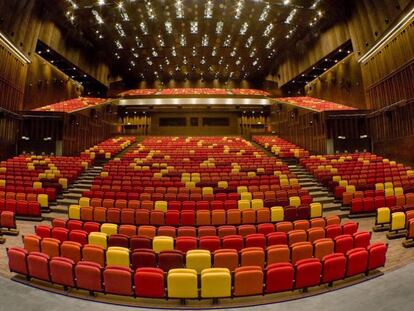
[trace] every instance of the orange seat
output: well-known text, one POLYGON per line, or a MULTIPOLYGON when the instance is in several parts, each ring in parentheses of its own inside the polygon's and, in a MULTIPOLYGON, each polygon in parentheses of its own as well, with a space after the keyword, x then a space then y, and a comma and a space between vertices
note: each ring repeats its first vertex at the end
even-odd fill
POLYGON ((233 292, 234 296, 241 296, 258 295, 263 293, 263 280, 264 276, 263 271, 260 267, 250 266, 244 266, 236 269, 234 273, 234 290, 233 292))

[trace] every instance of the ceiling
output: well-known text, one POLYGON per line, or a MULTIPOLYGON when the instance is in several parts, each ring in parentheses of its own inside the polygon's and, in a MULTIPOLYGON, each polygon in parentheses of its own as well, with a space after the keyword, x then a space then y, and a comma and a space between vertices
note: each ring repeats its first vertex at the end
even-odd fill
MULTIPOLYGON (((167 81, 171 79, 182 80, 186 79, 225 80, 256 79, 267 75, 284 54, 295 48, 295 43, 334 21, 340 14, 340 5, 343 1, 310 0, 153 0, 63 0, 57 2, 53 1, 52 15, 73 35, 84 41, 102 54, 110 66, 114 74, 119 75, 126 80, 158 80, 167 81)), ((50 1, 44 1, 45 7, 50 8, 50 1)))

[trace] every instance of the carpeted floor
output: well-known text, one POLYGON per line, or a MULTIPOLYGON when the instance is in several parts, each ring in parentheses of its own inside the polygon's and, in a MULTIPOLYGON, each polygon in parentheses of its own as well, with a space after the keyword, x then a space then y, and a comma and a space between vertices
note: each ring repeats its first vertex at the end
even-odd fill
MULTIPOLYGON (((347 311, 368 311, 372 310, 379 311, 383 310, 386 311, 396 310, 401 311, 410 311, 414 309, 414 296, 413 292, 414 284, 414 263, 402 268, 388 273, 380 277, 349 287, 320 295, 282 303, 253 307, 246 307, 245 310, 276 310, 280 311, 303 310, 315 310, 322 311, 326 310, 347 311)), ((116 311, 127 310, 131 308, 117 306, 71 298, 59 295, 22 285, 0 276, 0 310, 26 311, 39 310, 56 311, 54 310, 77 311, 81 310, 116 311)))

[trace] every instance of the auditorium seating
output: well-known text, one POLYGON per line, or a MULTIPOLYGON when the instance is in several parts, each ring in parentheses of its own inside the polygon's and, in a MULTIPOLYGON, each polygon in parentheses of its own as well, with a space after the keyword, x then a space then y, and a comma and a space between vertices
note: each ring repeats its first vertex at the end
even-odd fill
POLYGON ((301 159, 301 164, 321 182, 333 192, 336 198, 342 200, 343 204, 350 206, 350 214, 366 214, 370 215, 376 212, 377 208, 386 207, 402 206, 414 204, 414 173, 411 168, 369 153, 354 153, 356 154, 313 156, 301 159))
POLYGON ((299 107, 313 110, 318 112, 331 111, 339 111, 356 110, 356 108, 332 102, 327 101, 317 98, 306 96, 303 97, 292 97, 276 98, 275 100, 279 102, 287 103, 287 104, 299 107))
POLYGON ((252 139, 255 142, 270 151, 278 157, 281 158, 294 158, 292 157, 298 158, 309 157, 309 152, 304 149, 281 138, 276 136, 253 136, 252 139))
POLYGON ((38 111, 59 112, 63 112, 70 113, 79 110, 95 106, 103 103, 108 100, 101 98, 80 97, 78 98, 72 99, 52 104, 44 106, 34 109, 34 111, 38 111))
POLYGON ((160 91, 157 89, 133 89, 123 92, 117 95, 124 97, 131 96, 141 96, 162 95, 166 96, 177 95, 226 95, 232 94, 234 95, 253 96, 269 96, 270 94, 266 91, 255 89, 229 89, 231 90, 216 88, 177 88, 169 89, 171 88, 166 88, 160 91))
POLYGON ((385 264, 387 245, 380 243, 376 243, 365 248, 361 247, 349 250, 346 254, 335 253, 324 256, 321 260, 317 258, 303 258, 294 263, 284 262, 274 263, 263 269, 258 266, 242 266, 235 269, 234 274, 230 274, 230 270, 222 267, 208 267, 198 260, 195 269, 181 267, 171 269, 167 272, 155 267, 141 267, 134 270, 125 266, 109 266, 103 267, 96 262, 84 261, 76 262, 68 258, 56 256, 51 258, 46 254, 34 251, 30 252, 21 248, 13 248, 7 249, 10 270, 28 277, 50 282, 66 287, 75 287, 93 292, 101 292, 128 296, 160 298, 164 297, 184 299, 191 298, 214 298, 246 296, 280 292, 296 289, 304 289, 326 283, 330 284, 335 281, 371 271, 381 267, 385 264))

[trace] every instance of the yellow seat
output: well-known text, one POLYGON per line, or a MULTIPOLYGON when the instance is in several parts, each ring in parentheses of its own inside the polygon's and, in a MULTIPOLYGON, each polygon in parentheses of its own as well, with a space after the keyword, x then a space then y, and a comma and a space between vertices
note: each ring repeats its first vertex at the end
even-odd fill
POLYGON ((68 182, 67 178, 59 178, 59 180, 58 181, 61 186, 62 184, 62 188, 64 189, 67 189, 68 187, 68 182))
POLYGON ((350 185, 346 186, 346 192, 351 193, 355 193, 356 191, 356 189, 354 185, 350 185))
POLYGON ((88 242, 89 244, 101 246, 102 248, 107 249, 107 234, 103 232, 91 232, 88 236, 88 242))
POLYGON ((403 195, 404 193, 404 191, 402 187, 398 187, 394 188, 394 195, 396 196, 403 195))
POLYGON ((201 298, 210 298, 231 297, 231 275, 229 269, 225 268, 210 268, 202 270, 201 275, 201 298))
POLYGON ((289 200, 289 205, 292 206, 299 207, 301 205, 301 201, 300 197, 296 196, 292 196, 294 197, 290 197, 289 200))
POLYGON ((237 193, 242 194, 240 193, 248 192, 248 190, 247 186, 238 186, 237 189, 237 193))
POLYGON ((109 173, 105 171, 102 171, 100 175, 102 176, 100 177, 108 177, 109 175, 109 173))
POLYGON ((257 173, 265 173, 265 169, 263 168, 257 168, 257 173))
POLYGON ((414 170, 407 170, 407 176, 414 176, 414 170))
POLYGON ((80 220, 80 206, 78 205, 70 205, 68 211, 68 215, 69 219, 73 219, 80 220))
POLYGON ((204 195, 208 195, 212 194, 210 195, 214 194, 213 188, 211 187, 203 187, 202 190, 202 194, 204 195))
POLYGON ((387 207, 382 207, 377 209, 376 224, 382 225, 383 224, 389 224, 391 221, 391 213, 389 208, 387 207))
POLYGON ((249 192, 244 192, 240 194, 240 199, 242 200, 246 200, 251 201, 252 199, 252 194, 249 192))
POLYGON ((90 206, 90 198, 86 197, 81 197, 79 200, 79 205, 82 206, 90 206))
POLYGON ((386 197, 389 196, 394 196, 394 189, 392 188, 385 188, 384 192, 386 197))
POLYGON ((384 190, 384 184, 382 183, 376 183, 375 186, 375 190, 384 190))
POLYGON ((264 203, 262 199, 253 199, 251 202, 251 208, 253 209, 257 209, 264 208, 264 203))
POLYGON ((186 267, 190 269, 193 269, 199 273, 203 270, 206 269, 211 268, 211 256, 210 252, 211 251, 198 249, 199 250, 189 250, 186 254, 186 267))
POLYGON ((310 204, 310 216, 311 218, 315 218, 322 217, 322 204, 317 202, 315 202, 310 204))
POLYGON ((131 266, 130 265, 130 258, 129 249, 122 247, 109 247, 106 253, 106 261, 108 266, 113 265, 127 267, 131 266))
POLYGON ((284 220, 284 211, 283 207, 279 206, 274 206, 276 207, 271 207, 271 221, 274 222, 280 222, 284 220))
POLYGON ((198 283, 197 272, 192 269, 172 269, 168 271, 167 282, 168 298, 198 298, 198 283))
POLYGON ((198 176, 192 176, 191 179, 192 182, 197 183, 201 181, 201 178, 198 176))
POLYGON ((228 187, 228 182, 226 181, 219 181, 218 183, 218 187, 223 189, 227 189, 228 187))
POLYGON ((5 187, 6 185, 6 180, 2 179, 0 179, 0 187, 5 187))
POLYGON ((168 205, 167 201, 156 201, 155 204, 154 209, 156 210, 160 210, 164 212, 167 212, 168 206, 168 205))
POLYGON ((100 231, 108 235, 109 236, 113 235, 118 233, 118 226, 117 224, 109 223, 105 223, 101 225, 100 231))
POLYGON ((387 189, 393 189, 393 187, 394 187, 392 182, 385 182, 384 184, 384 188, 387 189))
POLYGON ((41 207, 47 208, 49 206, 48 201, 48 195, 46 194, 38 194, 37 196, 37 200, 41 207))
POLYGON ((185 187, 191 189, 196 187, 196 183, 192 181, 188 181, 185 183, 185 187))
POLYGON ((252 172, 248 172, 247 175, 247 177, 251 178, 256 177, 256 172, 250 171, 252 172))
POLYGON ((297 178, 293 178, 289 179, 289 183, 292 187, 293 186, 299 185, 299 182, 297 178))
POLYGON ((190 182, 191 180, 190 176, 182 176, 181 178, 181 182, 186 183, 186 182, 190 182))
POLYGON ((345 180, 340 180, 338 183, 340 187, 346 187, 348 184, 349 183, 345 180))
POLYGON ((280 186, 289 186, 289 180, 286 178, 281 178, 280 180, 279 178, 280 186))
POLYGON ((341 176, 333 176, 332 179, 334 182, 338 182, 338 184, 341 179, 341 176))
POLYGON ((250 203, 250 201, 248 200, 239 200, 238 203, 238 209, 243 210, 249 209, 251 208, 250 203))
POLYGON ((152 242, 153 249, 156 253, 160 253, 161 251, 168 250, 174 250, 174 240, 172 237, 166 236, 155 236, 152 242))
POLYGON ((111 157, 111 153, 110 152, 106 152, 105 155, 105 159, 110 159, 111 157))
POLYGON ((274 171, 274 176, 279 176, 283 173, 281 171, 274 171))
POLYGON ((395 231, 405 229, 405 218, 406 220, 405 213, 403 212, 396 212, 391 214, 391 227, 390 229, 391 231, 395 231))
POLYGON ((42 182, 36 181, 37 182, 33 182, 33 187, 34 189, 38 189, 42 188, 42 182))

